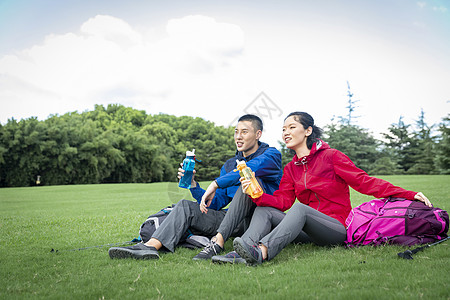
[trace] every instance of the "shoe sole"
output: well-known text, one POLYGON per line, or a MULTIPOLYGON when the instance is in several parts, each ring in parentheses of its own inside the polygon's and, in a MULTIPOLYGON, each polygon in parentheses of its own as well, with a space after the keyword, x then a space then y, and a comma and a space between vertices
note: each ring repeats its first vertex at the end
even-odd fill
POLYGON ((251 255, 243 244, 242 245, 243 241, 241 238, 235 238, 233 242, 233 246, 235 251, 246 261, 247 265, 253 265, 251 266, 258 264, 257 259, 256 261, 252 255, 251 255))
POLYGON ((192 260, 197 261, 206 261, 211 260, 211 257, 208 258, 204 257, 206 258, 193 257, 192 260))
POLYGON ((148 253, 148 252, 144 250, 140 251, 138 250, 132 250, 120 248, 110 248, 108 252, 111 259, 123 259, 127 258, 142 259, 159 259, 159 255, 154 253, 148 253))
POLYGON ((246 264, 246 260, 242 258, 226 258, 222 257, 218 258, 219 257, 213 257, 212 260, 213 263, 222 264, 246 264))

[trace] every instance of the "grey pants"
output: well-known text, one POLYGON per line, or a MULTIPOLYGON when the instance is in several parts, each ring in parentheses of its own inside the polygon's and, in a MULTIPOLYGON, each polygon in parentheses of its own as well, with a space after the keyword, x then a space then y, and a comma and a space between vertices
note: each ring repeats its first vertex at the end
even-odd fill
POLYGON ((239 187, 235 194, 233 199, 230 204, 228 211, 218 229, 217 232, 221 233, 221 234, 226 242, 230 236, 234 236, 234 237, 242 235, 244 231, 248 228, 254 211, 256 207, 256 205, 249 196, 244 193, 243 192, 241 187, 239 187))
POLYGON ((231 236, 241 236, 247 227, 245 220, 247 220, 247 226, 250 222, 250 217, 244 218, 249 215, 249 211, 254 212, 250 207, 253 203, 248 196, 243 193, 241 188, 239 188, 231 201, 228 211, 224 210, 217 211, 210 208, 206 214, 201 212, 197 202, 186 200, 180 200, 157 230, 151 236, 161 242, 164 247, 173 252, 183 236, 188 229, 195 235, 202 235, 210 237, 214 236, 217 232, 221 232, 227 239, 231 236), (236 217, 227 217, 230 213, 236 217), (218 230, 220 225, 222 231, 218 230))
POLYGON ((214 236, 218 228, 226 213, 226 211, 222 210, 218 211, 210 209, 207 214, 202 213, 197 202, 186 200, 180 200, 154 233, 153 233, 152 238, 154 238, 161 242, 163 246, 172 252, 174 251, 176 246, 188 229, 194 234, 209 236, 214 236))
POLYGON ((264 245, 268 248, 268 260, 272 259, 281 252, 282 249, 292 242, 301 243, 313 242, 322 246, 329 245, 342 244, 346 238, 346 231, 345 226, 335 219, 324 214, 308 206, 301 203, 295 203, 289 211, 285 214, 279 210, 271 207, 256 207, 249 227, 242 237, 246 243, 253 244, 257 242, 264 245))

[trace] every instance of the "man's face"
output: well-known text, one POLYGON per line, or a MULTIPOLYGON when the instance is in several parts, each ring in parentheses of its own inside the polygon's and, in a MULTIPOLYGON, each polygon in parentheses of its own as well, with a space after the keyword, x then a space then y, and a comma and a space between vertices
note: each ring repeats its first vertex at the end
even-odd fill
POLYGON ((242 151, 245 157, 255 152, 258 148, 258 141, 261 135, 261 130, 256 131, 251 121, 241 121, 236 125, 234 137, 236 145, 238 151, 242 151))

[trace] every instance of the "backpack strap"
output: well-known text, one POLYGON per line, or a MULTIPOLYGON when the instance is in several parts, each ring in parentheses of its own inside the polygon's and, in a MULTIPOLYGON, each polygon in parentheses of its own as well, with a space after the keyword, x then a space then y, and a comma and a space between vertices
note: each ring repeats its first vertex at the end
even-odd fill
POLYGON ((448 227, 448 224, 441 218, 441 214, 442 210, 440 209, 438 210, 434 210, 434 213, 438 221, 441 223, 442 227, 441 232, 440 230, 439 234, 445 231, 447 225, 448 227))
POLYGON ((378 236, 378 237, 371 242, 371 244, 376 246, 384 244, 387 242, 388 238, 386 237, 378 231, 376 231, 376 232, 378 236))

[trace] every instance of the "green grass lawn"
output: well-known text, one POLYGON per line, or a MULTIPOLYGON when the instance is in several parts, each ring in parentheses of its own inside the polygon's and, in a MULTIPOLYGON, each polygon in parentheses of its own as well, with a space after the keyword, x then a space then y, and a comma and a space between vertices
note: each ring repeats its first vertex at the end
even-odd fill
MULTIPOLYGON (((342 247, 327 248, 310 245, 290 245, 273 260, 258 267, 250 267, 243 265, 216 265, 209 262, 191 261, 198 251, 178 248, 175 254, 163 254, 160 260, 139 261, 131 259, 111 260, 108 255, 108 247, 74 251, 70 249, 128 241, 138 236, 139 227, 148 215, 183 198, 190 198, 189 193, 176 187, 176 183, 156 183, 152 184, 127 184, 63 186, 0 189, 0 299, 29 298, 54 299, 208 299, 291 299, 450 299, 449 273, 449 252, 450 242, 439 244, 415 255, 412 261, 398 259, 397 253, 406 249, 398 246, 364 247, 349 249, 342 247), (58 253, 49 251, 58 248, 58 253)), ((385 176, 382 178, 407 189, 424 192, 435 205, 450 211, 450 176, 385 176)), ((372 198, 352 191, 353 207, 372 198)), ((232 250, 232 244, 230 240, 226 244, 226 250, 232 250)))

